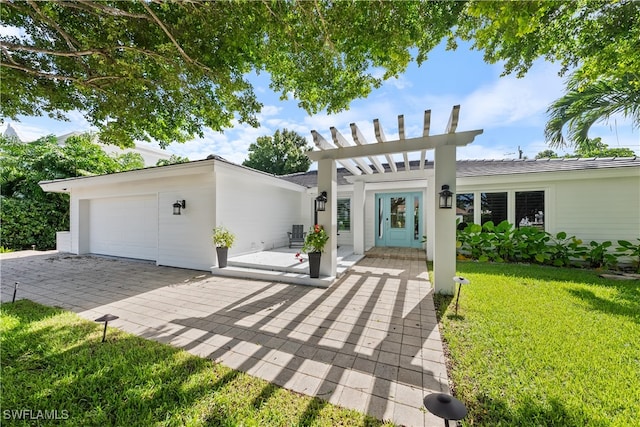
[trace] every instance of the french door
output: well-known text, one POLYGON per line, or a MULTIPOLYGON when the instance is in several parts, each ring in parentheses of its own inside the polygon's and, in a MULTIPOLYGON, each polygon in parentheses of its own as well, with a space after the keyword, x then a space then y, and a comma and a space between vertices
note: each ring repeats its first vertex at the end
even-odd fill
POLYGON ((401 193, 384 193, 376 194, 375 207, 376 205, 376 226, 375 230, 376 236, 375 242, 376 246, 397 247, 421 247, 421 242, 423 233, 422 214, 422 193, 416 192, 401 193))

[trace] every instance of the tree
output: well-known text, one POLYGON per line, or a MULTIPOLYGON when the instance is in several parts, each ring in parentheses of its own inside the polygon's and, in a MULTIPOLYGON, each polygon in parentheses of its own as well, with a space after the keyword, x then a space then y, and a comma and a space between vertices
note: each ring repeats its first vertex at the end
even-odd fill
POLYGON ((548 158, 557 158, 559 157, 557 153, 554 151, 550 149, 548 149, 538 153, 535 157, 535 159, 548 158))
POLYGON ((485 62, 493 63, 504 61, 504 75, 514 72, 519 76, 525 75, 536 59, 543 57, 548 60, 559 61, 562 65, 561 74, 574 69, 568 82, 566 94, 551 105, 548 111, 550 117, 545 132, 551 146, 556 147, 571 145, 579 146, 587 141, 587 133, 592 124, 599 120, 606 119, 619 112, 632 118, 632 126, 640 128, 640 18, 640 2, 629 0, 614 1, 602 0, 579 0, 569 2, 563 1, 497 2, 475 1, 468 3, 456 34, 464 40, 472 40, 476 49, 484 51, 485 62), (565 140, 562 135, 562 128, 568 127, 569 139, 565 140))
MULTIPOLYGON (((593 83, 605 78, 621 78, 626 75, 640 76, 640 19, 640 3, 630 0, 612 1, 608 0, 544 1, 512 2, 474 0, 468 3, 464 13, 460 17, 456 35, 465 40, 472 40, 475 49, 483 51, 485 61, 491 63, 504 61, 504 75, 514 72, 522 77, 530 68, 535 60, 541 57, 551 61, 560 61, 563 73, 573 68, 579 68, 584 83, 593 83)), ((455 46, 454 40, 449 41, 455 46)))
POLYGON ((80 110, 91 124, 101 131, 101 141, 131 147, 134 140, 156 139, 162 146, 203 134, 204 126, 219 131, 237 122, 255 125, 261 106, 246 76, 252 72, 270 72, 271 88, 285 98, 293 96, 309 114, 324 110, 330 113, 346 109, 353 99, 366 96, 384 80, 401 74, 412 59, 422 64, 430 50, 447 36, 449 49, 456 47, 456 39, 471 40, 489 63, 504 62, 504 74, 524 75, 538 57, 562 63, 562 73, 575 68, 583 88, 599 82, 628 80, 637 93, 640 82, 640 3, 629 0, 594 0, 511 2, 473 0, 466 2, 378 2, 332 1, 220 2, 98 1, 87 0, 71 2, 4 1, 0 24, 22 30, 22 35, 0 35, 2 117, 49 114, 59 119, 72 110, 80 110))
POLYGON ((634 127, 640 127, 640 76, 626 75, 620 78, 599 80, 595 82, 583 82, 579 77, 580 73, 574 73, 569 80, 567 93, 551 105, 548 110, 549 120, 545 128, 545 135, 551 146, 555 147, 566 146, 568 142, 575 146, 579 149, 589 149, 590 143, 588 136, 589 130, 594 123, 600 120, 605 120, 616 114, 621 114, 631 118, 634 127), (568 141, 563 137, 563 130, 566 126, 568 133, 568 141))
POLYGON ((283 131, 277 130, 273 136, 262 136, 257 138, 256 142, 249 146, 249 154, 248 159, 243 162, 243 165, 249 167, 277 175, 282 175, 299 172, 306 172, 312 163, 305 153, 311 150, 311 147, 307 145, 306 139, 294 131, 284 129, 283 131))
POLYGON ((600 137, 592 139, 587 139, 582 145, 578 146, 573 155, 567 157, 632 157, 636 155, 630 148, 610 148, 607 144, 603 143, 600 137))
POLYGON ((69 137, 63 146, 59 146, 54 136, 45 137, 31 143, 24 143, 0 136, 0 159, 2 166, 0 171, 1 209, 1 221, 0 240, 3 246, 13 249, 24 249, 35 245, 40 249, 55 248, 55 232, 69 229, 69 198, 67 194, 45 193, 38 184, 41 181, 122 171, 145 166, 140 154, 127 154, 113 157, 106 154, 98 145, 93 143, 89 135, 69 137))
POLYGON ((160 159, 156 162, 156 166, 164 166, 173 164, 186 163, 190 161, 188 157, 182 157, 175 154, 171 155, 169 159, 160 159))
POLYGON ((131 147, 134 140, 154 139, 164 146, 175 141, 182 142, 196 135, 203 136, 203 127, 219 130, 232 126, 233 120, 258 126, 256 115, 261 107, 246 76, 253 71, 271 73, 271 87, 285 98, 292 94, 306 111, 314 113, 324 109, 332 113, 347 108, 351 100, 365 96, 384 79, 396 76, 405 70, 412 57, 411 49, 415 48, 419 62, 448 34, 464 4, 460 2, 382 2, 370 3, 317 1, 311 2, 146 2, 98 1, 85 0, 70 2, 3 2, 0 24, 22 30, 22 35, 0 35, 2 117, 48 114, 59 119, 72 110, 81 111, 89 122, 101 131, 100 141, 131 147), (384 69, 383 77, 374 76, 375 69, 384 69))

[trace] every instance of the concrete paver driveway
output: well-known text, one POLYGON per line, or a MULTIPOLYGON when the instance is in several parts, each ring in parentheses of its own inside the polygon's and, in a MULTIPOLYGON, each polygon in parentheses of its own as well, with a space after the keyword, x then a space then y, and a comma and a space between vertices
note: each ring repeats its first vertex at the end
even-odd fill
POLYGON ((111 325, 135 334, 181 347, 196 355, 213 359, 225 365, 265 379, 283 387, 407 426, 441 426, 443 421, 424 411, 422 400, 430 392, 450 392, 440 336, 433 306, 432 293, 424 261, 366 258, 353 267, 340 282, 327 289, 266 282, 215 277, 206 272, 156 266, 152 263, 101 257, 35 252, 2 255, 2 302, 11 300, 14 281, 20 282, 17 298, 27 298, 39 303, 71 309, 90 321, 108 312, 119 316, 111 325))

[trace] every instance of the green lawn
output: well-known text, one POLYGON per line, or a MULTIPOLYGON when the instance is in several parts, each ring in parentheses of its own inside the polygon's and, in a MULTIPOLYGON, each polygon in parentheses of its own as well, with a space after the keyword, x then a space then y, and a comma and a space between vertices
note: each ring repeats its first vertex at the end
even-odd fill
POLYGON ((304 426, 333 426, 340 425, 377 426, 383 423, 359 413, 334 406, 321 400, 296 394, 261 380, 165 345, 150 341, 113 329, 109 329, 107 343, 101 343, 102 326, 66 311, 39 305, 29 301, 19 301, 14 304, 2 304, 0 323, 2 425, 143 426, 304 426), (31 417, 45 416, 45 411, 57 411, 58 421, 18 422, 7 420, 11 410, 32 410, 31 417))
POLYGON ((451 364, 450 373, 456 396, 466 404, 470 412, 463 425, 513 426, 638 426, 640 418, 640 281, 620 281, 600 279, 595 271, 537 266, 458 262, 458 273, 471 281, 471 285, 463 285, 458 315, 454 315, 455 298, 437 297, 439 313, 451 364))

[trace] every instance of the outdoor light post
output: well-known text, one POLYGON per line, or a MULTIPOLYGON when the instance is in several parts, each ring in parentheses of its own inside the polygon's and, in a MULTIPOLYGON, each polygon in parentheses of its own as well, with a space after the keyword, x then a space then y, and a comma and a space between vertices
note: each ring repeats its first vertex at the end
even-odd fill
POLYGON ((118 319, 120 317, 110 314, 106 314, 94 320, 97 322, 104 322, 104 328, 102 342, 104 343, 106 339, 106 335, 107 327, 108 322, 111 321, 118 319))
POLYGON ((450 395, 442 393, 433 393, 426 396, 423 401, 425 408, 438 417, 443 418, 445 422, 445 426, 449 427, 449 420, 457 421, 462 419, 467 415, 467 410, 465 406, 461 401, 450 395))
POLYGON ((19 284, 19 282, 15 282, 13 295, 12 302, 13 303, 15 303, 17 291, 19 284))
POLYGON ((457 316, 458 312, 458 303, 462 284, 469 284, 470 282, 469 280, 463 277, 459 276, 454 276, 453 278, 454 282, 458 283, 458 290, 456 300, 455 309, 455 313, 457 316))

